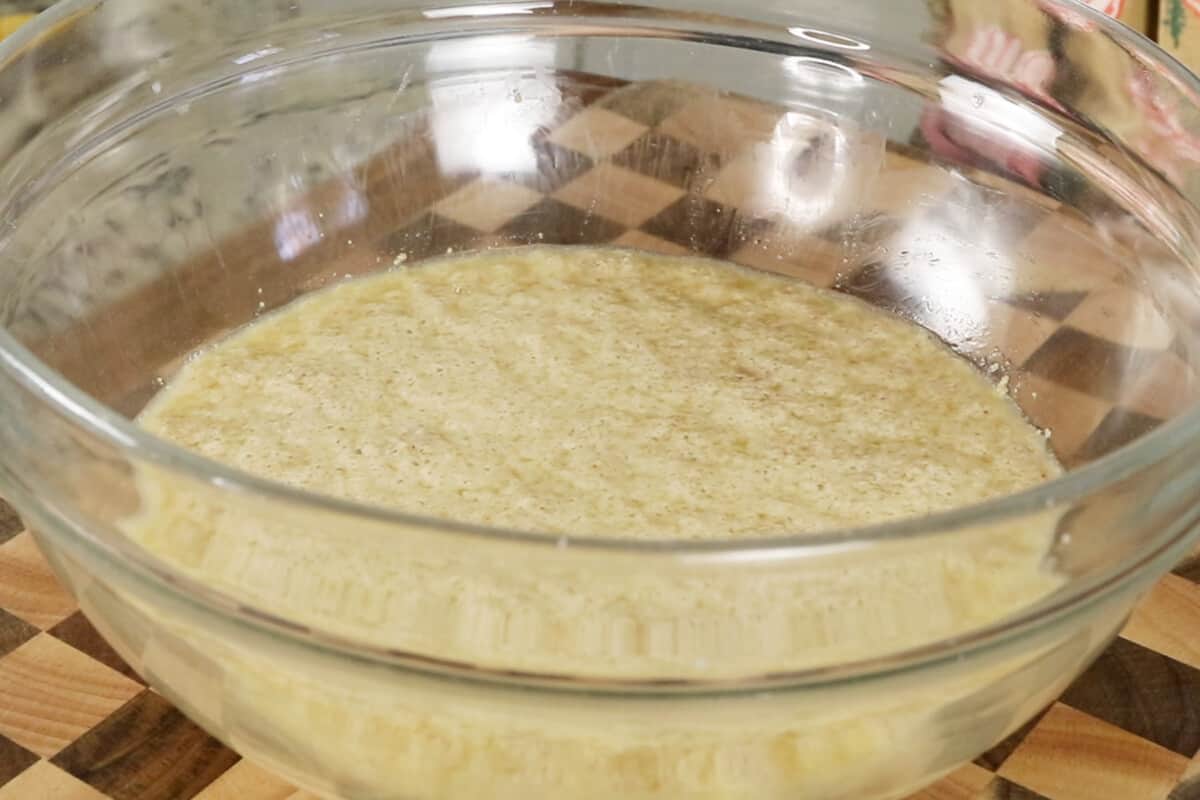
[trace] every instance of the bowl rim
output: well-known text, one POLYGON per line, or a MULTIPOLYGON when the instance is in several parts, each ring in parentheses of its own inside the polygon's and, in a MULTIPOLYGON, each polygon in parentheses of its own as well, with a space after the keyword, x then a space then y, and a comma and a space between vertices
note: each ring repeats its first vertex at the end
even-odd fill
MULTIPOLYGON (((151 464, 181 478, 301 511, 306 509, 372 523, 412 527, 521 546, 561 549, 565 539, 574 558, 593 553, 655 554, 690 560, 790 559, 799 555, 939 536, 1058 508, 1121 480, 1200 443, 1200 407, 1193 406, 1152 431, 1086 465, 1019 492, 926 515, 883 523, 808 533, 790 533, 739 540, 693 541, 566 536, 437 518, 306 491, 245 472, 187 450, 153 434, 88 395, 18 342, 6 329, 0 328, 0 369, 34 398, 75 426, 137 462, 151 464)), ((908 650, 835 668, 836 676, 889 673, 991 647, 1077 610, 1131 580, 1149 564, 1160 562, 1165 551, 1178 549, 1196 526, 1189 525, 1152 549, 1144 546, 1137 557, 1092 576, 1070 580, 1062 589, 996 622, 908 650)), ((230 594, 204 585, 178 569, 132 545, 122 546, 84 535, 82 542, 182 599, 216 613, 344 655, 353 654, 376 660, 408 662, 412 656, 321 632, 244 604, 230 594)), ((1107 35, 1141 60, 1155 65, 1200 106, 1200 79, 1145 36, 1077 0, 1017 0, 1046 12, 1047 5, 1089 17, 1095 27, 1088 35, 1107 35)), ((0 64, 4 64, 72 18, 97 6, 96 0, 62 0, 0 43, 0 64)), ((790 685, 807 677, 824 680, 832 670, 820 666, 779 677, 790 685)), ((486 668, 470 668, 470 674, 512 675, 486 668)), ((502 0, 484 0, 485 4, 513 5, 502 0)), ((624 690, 640 682, 620 683, 624 690)))

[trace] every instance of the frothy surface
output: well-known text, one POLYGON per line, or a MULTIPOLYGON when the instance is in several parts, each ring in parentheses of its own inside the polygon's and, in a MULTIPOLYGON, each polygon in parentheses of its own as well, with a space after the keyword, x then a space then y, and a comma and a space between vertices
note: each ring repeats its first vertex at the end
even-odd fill
POLYGON ((1043 441, 1008 399, 925 331, 844 296, 722 263, 617 250, 539 248, 450 259, 338 286, 257 322, 190 363, 141 416, 143 426, 215 459, 310 490, 437 517, 528 530, 611 537, 707 539, 821 530, 920 515, 1019 490, 1057 474, 1043 441))

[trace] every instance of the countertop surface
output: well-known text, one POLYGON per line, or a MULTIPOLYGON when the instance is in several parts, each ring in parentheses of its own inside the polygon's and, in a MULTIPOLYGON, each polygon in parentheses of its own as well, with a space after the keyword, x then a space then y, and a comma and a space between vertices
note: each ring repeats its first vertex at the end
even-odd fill
MULTIPOLYGON (((0 800, 316 800, 260 767, 241 758, 198 728, 143 682, 101 639, 51 572, 31 536, 6 509, 0 529, 0 800)), ((1200 550, 1157 585, 1142 602, 1120 639, 1042 716, 1001 745, 911 800, 1200 800, 1200 550)))

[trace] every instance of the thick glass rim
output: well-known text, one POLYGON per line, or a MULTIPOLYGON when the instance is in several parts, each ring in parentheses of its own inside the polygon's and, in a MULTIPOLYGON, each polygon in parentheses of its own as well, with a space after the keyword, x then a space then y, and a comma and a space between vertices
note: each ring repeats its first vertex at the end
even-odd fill
MULTIPOLYGON (((229 467, 157 437, 84 392, 18 342, 8 331, 0 328, 0 368, 35 398, 82 430, 138 461, 150 464, 186 479, 260 500, 371 523, 411 527, 520 546, 560 549, 565 537, 572 557, 586 558, 588 553, 658 554, 682 559, 727 561, 732 568, 745 561, 790 559, 809 554, 937 536, 1060 507, 1200 443, 1200 407, 1193 407, 1150 432, 1088 464, 1020 492, 919 517, 866 526, 764 536, 732 541, 633 540, 587 536, 581 537, 483 525, 427 516, 306 491, 229 467)), ((905 651, 833 667, 820 667, 771 678, 785 683, 843 677, 843 673, 888 673, 994 646, 1076 610, 1133 577, 1179 543, 1192 528, 1186 526, 1137 553, 1137 557, 1096 574, 1073 578, 1062 590, 999 622, 905 651)), ((89 536, 84 541, 184 600, 214 612, 343 655, 418 664, 453 673, 456 665, 419 655, 405 654, 309 628, 239 602, 230 594, 205 586, 174 567, 146 555, 127 561, 135 549, 89 536)), ((1098 28, 1091 35, 1107 35, 1163 70, 1170 79, 1200 98, 1200 79, 1147 38, 1076 0, 1021 0, 1042 7, 1050 5, 1089 16, 1098 28)), ((63 0, 0 44, 0 62, 9 60, 60 25, 95 5, 94 0, 63 0)), ((462 665, 470 675, 508 676, 523 683, 540 676, 516 676, 506 671, 462 665)), ((637 680, 612 682, 625 690, 638 686, 637 680)))

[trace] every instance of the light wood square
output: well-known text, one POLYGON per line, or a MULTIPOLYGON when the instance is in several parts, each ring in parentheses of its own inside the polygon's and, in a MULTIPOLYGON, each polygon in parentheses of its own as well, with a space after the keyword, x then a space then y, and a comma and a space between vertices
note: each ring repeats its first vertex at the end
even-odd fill
POLYGON ((49 758, 96 725, 143 690, 139 684, 49 635, 41 634, 0 660, 0 684, 5 690, 0 695, 0 733, 42 757, 49 758))
POLYGON ((686 248, 673 242, 657 237, 639 230, 630 230, 611 243, 616 246, 634 248, 665 255, 676 255, 681 256, 696 255, 686 248))
POLYGON ((936 783, 912 796, 907 800, 978 800, 980 794, 994 778, 993 772, 973 764, 966 764, 936 783))
MULTIPOLYGON (((818 204, 814 206, 799 204, 807 196, 802 192, 794 199, 793 190, 803 188, 803 177, 789 180, 788 157, 777 157, 777 150, 769 144, 753 143, 722 167, 704 193, 707 198, 757 216, 801 221, 806 224, 796 226, 810 230, 835 221, 829 217, 835 210, 818 204)), ((830 197, 829 193, 819 193, 818 200, 830 197)))
POLYGON ((584 174, 555 193, 555 198, 583 211, 598 214, 633 229, 637 227, 683 196, 684 192, 680 189, 658 180, 612 164, 602 164, 584 174))
POLYGON ((738 152, 753 144, 771 138, 783 113, 781 109, 738 98, 710 95, 690 102, 666 119, 659 128, 660 132, 684 141, 705 153, 730 154, 738 152))
POLYGON ((760 242, 747 244, 732 254, 731 260, 737 263, 770 272, 800 279, 815 286, 827 288, 833 285, 843 270, 850 271, 853 267, 842 262, 845 250, 840 244, 815 236, 807 236, 776 230, 765 235, 760 242))
POLYGON ((77 610, 75 601, 60 584, 30 534, 26 531, 0 547, 0 606, 43 630, 52 626, 77 610))
POLYGON ((1112 408, 1112 404, 1094 396, 1076 391, 1033 374, 1024 373, 1012 385, 1012 394, 1029 419, 1040 428, 1049 429, 1051 433, 1049 444, 1059 456, 1069 460, 1089 438, 1112 408))
POLYGON ((597 106, 592 106, 577 114, 556 130, 548 137, 552 142, 584 154, 596 161, 620 151, 648 130, 646 126, 625 116, 597 106))
POLYGON ((1095 800, 1100 797, 1127 800, 1164 800, 1189 765, 1186 758, 1101 720, 1061 704, 1056 704, 1039 723, 1001 767, 998 774, 1053 800, 1095 800))
POLYGON ((1014 273, 1012 293, 1045 292, 1095 291, 1110 288, 1123 282, 1125 272, 1116 255, 1116 246, 1100 241, 1097 232, 1087 224, 1062 214, 1050 214, 1014 247, 1021 258, 1014 273))
POLYGON ((484 179, 469 183, 440 201, 434 206, 434 210, 440 215, 477 230, 493 233, 541 200, 543 195, 532 189, 508 181, 484 179))
POLYGON ((955 178, 951 172, 894 152, 884 152, 880 172, 865 188, 865 195, 862 201, 866 209, 902 216, 911 215, 915 209, 926 208, 936 206, 953 186, 955 178))
POLYGON ((1132 410, 1158 419, 1169 420, 1180 414, 1200 400, 1200 390, 1195 372, 1189 365, 1172 352, 1164 352, 1157 357, 1154 362, 1139 378, 1127 393, 1122 392, 1121 404, 1132 410))
POLYGON ((1200 669, 1200 642, 1193 633, 1196 619, 1200 619, 1200 586, 1180 576, 1168 574, 1148 592, 1135 609, 1123 633, 1123 637, 1176 660, 1200 669))
POLYGON ((1125 346, 1146 349, 1167 349, 1175 336, 1172 327, 1163 314, 1146 295, 1125 286, 1111 286, 1103 290, 1091 292, 1067 318, 1065 322, 1080 330, 1125 346))
POLYGON ((1005 359, 1015 365, 1021 365, 1059 328, 1060 323, 1051 318, 1000 302, 988 303, 988 335, 986 347, 998 349, 1005 359))
POLYGON ((318 800, 317 796, 305 791, 297 789, 282 778, 256 764, 243 759, 195 796, 193 800, 318 800))
POLYGON ((0 800, 105 800, 105 795, 47 761, 39 761, 6 784, 0 787, 0 800))
POLYGON ((1197 754, 1190 762, 1180 782, 1189 781, 1200 781, 1200 753, 1197 754))
POLYGON ((864 143, 854 148, 859 157, 842 170, 835 168, 836 158, 830 153, 811 154, 812 148, 821 148, 814 142, 828 132, 819 121, 801 120, 789 125, 781 125, 768 142, 749 142, 738 154, 727 161, 704 192, 705 197, 727 206, 736 207, 744 214, 780 221, 794 228, 807 231, 828 228, 875 209, 873 193, 878 171, 871 160, 882 148, 875 149, 864 143))

